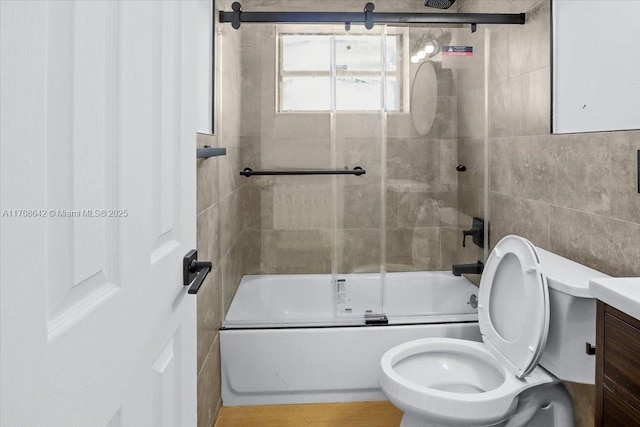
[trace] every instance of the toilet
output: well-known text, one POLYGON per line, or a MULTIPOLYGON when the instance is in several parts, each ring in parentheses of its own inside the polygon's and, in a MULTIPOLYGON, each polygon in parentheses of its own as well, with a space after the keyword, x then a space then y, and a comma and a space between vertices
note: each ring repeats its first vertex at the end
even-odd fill
POLYGON ((383 356, 380 363, 379 384, 386 397, 403 412, 401 427, 450 426, 548 426, 565 427, 574 425, 572 401, 561 381, 595 384, 595 356, 586 351, 587 343, 595 344, 596 301, 589 293, 588 283, 591 278, 609 276, 537 247, 524 238, 512 235, 502 239, 492 251, 486 263, 479 290, 478 317, 482 342, 445 338, 427 338, 406 342, 390 349, 383 356))

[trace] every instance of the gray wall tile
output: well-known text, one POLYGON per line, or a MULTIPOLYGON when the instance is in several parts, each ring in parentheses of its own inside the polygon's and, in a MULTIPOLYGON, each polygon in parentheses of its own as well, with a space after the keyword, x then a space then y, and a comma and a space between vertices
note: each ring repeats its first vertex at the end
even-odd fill
MULTIPOLYGON (((242 91, 240 33, 236 31, 228 31, 224 28, 217 36, 216 86, 217 132, 216 136, 198 135, 198 146, 208 145, 228 148, 226 156, 197 161, 197 246, 200 260, 210 260, 215 268, 209 275, 199 293, 197 303, 198 345, 197 358, 198 376, 197 380, 198 406, 198 427, 210 427, 214 422, 221 405, 220 390, 220 373, 219 328, 222 318, 224 305, 223 296, 235 291, 242 267, 242 253, 241 239, 243 224, 241 192, 245 183, 239 177, 242 156, 255 160, 255 151, 240 137, 243 125, 241 118, 241 95, 242 91)), ((216 8, 226 8, 229 2, 216 1, 216 8)))
POLYGON ((197 404, 198 427, 210 427, 215 420, 220 406, 220 380, 221 376, 220 361, 220 357, 219 336, 217 336, 198 376, 197 392, 198 406, 197 404))
POLYGON ((640 223, 640 197, 637 179, 637 169, 639 166, 637 163, 637 153, 640 148, 640 131, 633 132, 614 132, 604 134, 604 138, 608 138, 611 148, 610 166, 611 178, 611 215, 616 218, 635 223, 640 223))

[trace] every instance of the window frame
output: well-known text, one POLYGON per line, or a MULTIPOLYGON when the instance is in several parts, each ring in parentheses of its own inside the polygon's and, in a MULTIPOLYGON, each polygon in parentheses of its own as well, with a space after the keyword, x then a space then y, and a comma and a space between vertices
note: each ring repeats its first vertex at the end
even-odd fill
POLYGON ((327 113, 336 111, 340 112, 369 113, 378 111, 393 114, 409 113, 408 92, 409 65, 408 61, 409 39, 409 32, 407 27, 387 27, 385 33, 373 34, 364 29, 352 29, 348 32, 341 26, 329 26, 325 25, 312 28, 305 26, 288 25, 276 27, 276 88, 276 114, 327 113), (334 63, 335 57, 334 46, 335 38, 344 36, 393 36, 396 40, 396 70, 390 72, 384 69, 373 71, 351 71, 337 70, 334 63), (283 67, 283 37, 288 35, 329 36, 331 45, 330 70, 323 70, 285 71, 283 67), (331 91, 329 108, 320 110, 283 110, 283 79, 289 76, 320 76, 329 78, 331 91), (335 89, 336 81, 340 76, 359 77, 381 77, 384 82, 380 88, 385 92, 383 98, 384 105, 380 109, 360 110, 342 110, 336 108, 336 94, 335 89), (388 110, 386 105, 387 87, 386 79, 388 75, 395 77, 398 85, 397 92, 397 103, 398 109, 388 110))

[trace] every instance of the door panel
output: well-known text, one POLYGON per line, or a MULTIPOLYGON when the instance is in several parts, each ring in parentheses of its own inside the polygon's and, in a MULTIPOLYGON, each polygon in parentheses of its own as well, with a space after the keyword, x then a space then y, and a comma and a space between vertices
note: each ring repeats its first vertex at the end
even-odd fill
POLYGON ((154 148, 151 152, 153 160, 151 167, 153 176, 151 192, 154 211, 161 214, 151 217, 153 230, 153 243, 152 261, 177 244, 176 238, 180 231, 175 229, 180 224, 175 221, 179 216, 179 202, 176 198, 179 194, 179 181, 175 178, 180 175, 179 165, 173 164, 180 148, 174 143, 179 137, 181 116, 172 114, 173 110, 180 111, 180 75, 182 71, 179 58, 180 53, 179 34, 180 8, 178 3, 156 4, 154 12, 158 16, 159 24, 153 27, 153 83, 153 92, 157 101, 153 113, 153 120, 156 125, 153 130, 154 148))
POLYGON ((2 426, 196 426, 196 324, 195 298, 186 294, 181 277, 182 256, 195 246, 195 34, 193 26, 196 5, 191 2, 149 1, 59 1, 51 2, 0 2, 1 128, 0 132, 1 288, 0 418, 2 426))
POLYGON ((115 117, 117 106, 111 99, 116 83, 116 77, 108 68, 117 48, 115 34, 110 34, 108 24, 117 19, 117 9, 100 3, 92 6, 84 3, 63 2, 50 10, 47 28, 46 82, 46 148, 46 179, 44 183, 47 207, 55 211, 46 219, 48 329, 51 339, 113 295, 119 285, 114 273, 117 244, 115 237, 116 217, 100 217, 99 210, 117 206, 115 190, 116 164, 114 145, 115 135, 106 128, 106 117, 115 117), (104 49, 96 49, 93 44, 104 45, 104 49), (92 84, 93 80, 105 84, 92 84))

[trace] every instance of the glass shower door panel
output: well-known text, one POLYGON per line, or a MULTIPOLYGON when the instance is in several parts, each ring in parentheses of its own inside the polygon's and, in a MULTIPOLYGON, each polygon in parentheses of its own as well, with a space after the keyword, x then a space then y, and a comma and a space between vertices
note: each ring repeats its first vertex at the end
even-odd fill
POLYGON ((338 168, 362 167, 367 173, 357 177, 336 177, 335 182, 336 211, 335 244, 335 308, 336 318, 342 321, 360 324, 383 316, 382 306, 383 276, 382 264, 383 252, 384 195, 382 184, 384 177, 383 155, 386 133, 386 72, 390 64, 395 64, 396 49, 389 49, 387 41, 395 47, 398 38, 387 37, 385 26, 377 26, 372 29, 336 36, 334 42, 336 83, 334 88, 336 111, 333 115, 334 166, 338 168), (385 61, 386 57, 394 57, 393 61, 385 61))
POLYGON ((241 169, 250 168, 256 171, 296 172, 302 170, 332 169, 332 137, 330 104, 324 99, 312 104, 301 104, 298 98, 278 99, 282 92, 289 93, 290 85, 295 86, 293 92, 315 87, 318 79, 322 80, 323 92, 328 93, 329 58, 330 48, 326 37, 310 38, 271 24, 242 26, 237 32, 231 31, 229 36, 240 37, 237 41, 242 78, 241 105, 242 110, 241 135, 239 145, 228 150, 227 161, 238 164, 227 175, 228 179, 238 180, 235 192, 219 202, 222 210, 237 197, 241 197, 242 244, 223 253, 224 298, 228 311, 223 325, 229 327, 267 327, 271 326, 330 325, 334 320, 334 305, 332 271, 334 239, 334 191, 331 176, 278 175, 243 177, 238 175, 241 169), (301 50, 306 52, 310 49, 326 58, 309 61, 296 60, 301 50), (307 73, 305 66, 313 68, 307 73))
POLYGON ((341 112, 334 114, 336 154, 336 165, 340 168, 351 168, 359 166, 366 170, 366 174, 357 177, 353 176, 336 177, 336 203, 337 215, 335 259, 336 271, 336 314, 339 319, 348 320, 361 324, 367 317, 382 314, 382 273, 381 269, 382 251, 383 196, 381 182, 383 172, 381 166, 382 152, 384 139, 383 124, 384 114, 380 112, 341 112))
POLYGON ((486 126, 485 93, 486 88, 485 33, 482 28, 473 33, 467 28, 436 28, 413 26, 409 31, 408 91, 409 115, 389 115, 386 158, 387 172, 385 187, 387 205, 384 266, 386 270, 384 294, 384 310, 391 322, 454 320, 459 316, 474 316, 475 310, 467 302, 477 290, 466 278, 452 276, 452 264, 471 263, 484 259, 484 248, 476 247, 468 238, 466 247, 462 247, 462 231, 471 228, 474 217, 485 218, 486 126), (418 52, 427 43, 436 40, 436 50, 432 55, 418 52), (466 172, 456 171, 457 164, 466 165, 466 172))
MULTIPOLYGON (((334 200, 331 176, 321 175, 316 176, 284 175, 255 177, 249 178, 251 186, 245 190, 253 194, 250 198, 259 205, 259 232, 256 236, 259 243, 259 249, 253 269, 246 272, 261 275, 270 285, 260 290, 264 296, 260 307, 266 308, 265 320, 288 324, 325 324, 333 320, 332 281, 332 260, 334 241, 333 230, 334 200)), ((259 168, 263 170, 288 171, 331 169, 330 115, 326 113, 306 113, 274 117, 269 130, 262 135, 259 168)))

